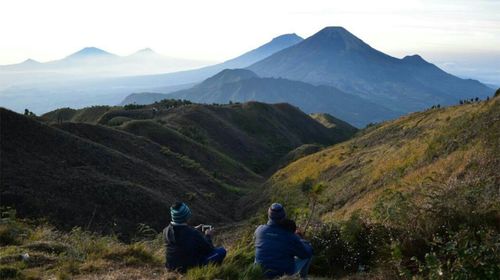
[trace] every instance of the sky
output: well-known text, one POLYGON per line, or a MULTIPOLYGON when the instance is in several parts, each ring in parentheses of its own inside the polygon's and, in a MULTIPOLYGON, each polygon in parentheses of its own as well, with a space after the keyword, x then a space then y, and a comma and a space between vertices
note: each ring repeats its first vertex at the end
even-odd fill
POLYGON ((488 63, 490 55, 500 60, 500 0, 368 0, 330 1, 262 0, 243 1, 233 0, 174 0, 0 0, 0 65, 15 63, 31 58, 42 62, 61 58, 87 46, 94 46, 119 55, 126 55, 147 47, 167 56, 213 61, 222 61, 236 56, 260 45, 281 34, 296 33, 305 38, 327 26, 342 26, 377 49, 397 57, 417 53, 426 58, 437 61, 443 65, 456 63, 453 58, 485 59, 488 63))

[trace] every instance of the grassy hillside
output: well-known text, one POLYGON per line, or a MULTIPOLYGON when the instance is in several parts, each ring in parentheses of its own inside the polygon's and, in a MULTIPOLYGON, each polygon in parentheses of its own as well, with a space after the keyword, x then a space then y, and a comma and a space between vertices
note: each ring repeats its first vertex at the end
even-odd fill
POLYGON ((409 115, 394 121, 384 123, 368 128, 359 136, 302 159, 277 172, 270 180, 279 189, 283 188, 287 191, 300 191, 299 186, 308 180, 322 183, 327 187, 322 195, 326 204, 324 209, 325 217, 347 217, 355 210, 372 208, 383 194, 389 190, 402 192, 416 195, 419 191, 438 190, 455 181, 466 182, 470 180, 486 183, 498 178, 496 174, 499 160, 500 116, 499 98, 490 101, 441 109, 433 109, 409 115))
POLYGON ((360 271, 359 267, 373 271, 382 270, 385 277, 395 277, 394 273, 404 278, 415 276, 434 279, 495 279, 500 276, 500 180, 500 97, 492 100, 442 109, 431 109, 367 128, 357 137, 300 159, 275 173, 267 183, 270 200, 282 201, 289 206, 290 212, 304 225, 312 215, 311 237, 318 247, 316 263, 312 267, 331 275, 360 271))
POLYGON ((256 184, 262 182, 263 178, 252 171, 242 164, 214 149, 206 145, 201 144, 173 129, 151 120, 135 120, 124 123, 120 128, 136 135, 143 136, 163 146, 167 147, 173 152, 185 155, 207 169, 216 178, 235 186, 239 186, 243 187, 256 184))
MULTIPOLYGON (((261 139, 270 132, 262 133, 238 111, 247 110, 244 116, 260 119, 250 113, 258 106, 275 113, 276 108, 259 104, 236 104, 229 106, 210 106, 188 105, 169 111, 176 112, 179 120, 166 113, 156 120, 128 120, 119 129, 80 123, 65 123, 50 127, 6 110, 2 110, 2 162, 2 190, 2 200, 15 198, 14 185, 26 199, 39 195, 61 213, 67 213, 68 219, 80 219, 84 226, 68 232, 60 232, 41 222, 15 219, 11 211, 3 213, 0 225, 0 272, 2 276, 79 278, 83 279, 164 278, 175 279, 182 276, 162 270, 163 248, 157 227, 141 226, 130 231, 130 244, 121 243, 115 237, 99 236, 85 231, 88 217, 93 213, 84 201, 99 203, 101 197, 86 197, 85 192, 72 188, 72 193, 64 192, 65 200, 54 200, 53 194, 62 191, 48 186, 64 184, 55 180, 72 176, 70 182, 87 190, 96 185, 103 189, 110 183, 97 184, 88 170, 100 170, 99 175, 116 181, 123 178, 154 192, 155 197, 145 197, 149 203, 137 213, 137 219, 149 223, 141 214, 145 211, 167 211, 153 199, 168 201, 169 195, 179 189, 186 190, 182 181, 172 190, 162 180, 175 180, 163 174, 157 189, 147 182, 159 172, 177 172, 174 179, 183 181, 198 189, 186 194, 196 213, 203 213, 201 218, 220 221, 217 243, 229 247, 229 256, 223 265, 192 269, 184 277, 188 279, 260 279, 261 271, 252 266, 254 255, 252 235, 256 225, 265 222, 265 208, 270 200, 285 203, 288 215, 296 220, 314 247, 315 255, 311 268, 311 275, 330 278, 357 279, 499 279, 500 273, 500 172, 500 97, 488 101, 415 113, 393 121, 371 126, 359 132, 353 139, 325 148, 318 145, 302 145, 283 156, 275 164, 289 164, 278 171, 256 192, 240 197, 213 176, 212 172, 171 149, 166 150, 153 139, 173 139, 171 144, 180 140, 179 150, 204 149, 218 139, 213 131, 188 130, 181 136, 174 128, 196 124, 198 109, 211 118, 201 120, 197 127, 229 126, 240 134, 251 132, 253 139, 261 139), (246 212, 253 214, 248 220, 237 222, 218 217, 216 213, 231 213, 246 212), (44 186, 44 192, 24 186, 34 185, 30 176, 37 177, 36 186, 44 186), (68 201, 78 195, 77 211, 73 211, 68 201), (66 176, 43 169, 46 164, 48 168, 63 169, 66 176), (19 254, 29 253, 30 259, 23 261, 19 254), (190 135, 196 145, 184 139, 184 135, 190 135), (218 212, 203 206, 218 205, 218 212), (138 137, 123 129, 147 136, 138 137), (54 143, 60 146, 58 153, 53 149, 54 143), (222 192, 207 193, 217 188, 222 192), (133 168, 127 165, 127 160, 134 164, 133 168), (16 129, 7 127, 4 120, 16 129), (13 149, 16 142, 21 148, 13 149), (76 157, 80 165, 73 164, 76 157)), ((143 194, 128 194, 129 188, 121 187, 119 200, 107 192, 98 193, 125 213, 113 212, 115 216, 128 215, 134 200, 126 200, 127 205, 120 204, 125 198, 143 194)), ((272 127, 285 135, 296 128, 278 126, 279 113, 265 127, 272 127)), ((30 206, 46 205, 31 200, 19 209, 22 217, 30 206)), ((332 120, 325 116, 314 116, 325 125, 330 127, 332 120)), ((212 153, 222 166, 232 160, 217 159, 217 152, 212 153)), ((51 217, 51 207, 41 215, 51 217)), ((98 218, 92 218, 91 229, 98 218)), ((235 169, 230 172, 249 172, 235 169)))
POLYGON ((194 210, 198 213, 195 217, 196 221, 209 220, 214 223, 231 221, 232 217, 225 214, 233 207, 226 201, 236 201, 235 189, 223 183, 195 162, 143 137, 102 126, 79 124, 63 124, 61 129, 49 126, 29 118, 1 108, 1 194, 2 205, 15 207, 21 216, 45 218, 64 228, 79 226, 98 231, 109 233, 119 233, 126 237, 130 235, 140 223, 147 224, 158 230, 168 222, 169 205, 179 199, 190 201, 194 210), (76 130, 78 135, 66 132, 76 130))
POLYGON ((107 112, 113 109, 112 107, 108 106, 94 106, 81 109, 63 108, 52 111, 45 114, 41 116, 41 119, 48 122, 52 122, 57 123, 58 121, 71 122, 80 122, 97 123, 100 117, 107 112))
POLYGON ((107 233, 120 233, 126 239, 140 222, 159 230, 168 220, 168 205, 177 200, 187 200, 200 215, 194 220, 216 223, 241 219, 242 211, 231 211, 239 208, 239 199, 264 181, 263 177, 254 171, 263 172, 273 166, 291 150, 305 143, 334 143, 346 136, 339 131, 334 133, 294 107, 284 104, 272 105, 254 103, 219 106, 197 105, 189 102, 168 100, 146 106, 133 105, 122 107, 93 107, 76 110, 65 108, 39 117, 27 117, 2 109, 2 140, 1 185, 2 205, 15 207, 21 216, 46 218, 57 226, 68 228, 78 226, 107 233))
POLYGON ((67 122, 80 122, 80 120, 118 128, 145 137, 178 153, 186 156, 196 161, 209 171, 220 175, 228 182, 240 184, 251 183, 259 178, 253 172, 262 173, 266 171, 279 159, 295 148, 303 144, 320 144, 329 145, 352 137, 356 129, 348 124, 338 120, 339 128, 327 129, 296 108, 286 104, 276 104, 272 105, 255 102, 227 105, 202 105, 180 100, 164 100, 150 105, 127 105, 123 107, 92 107, 76 110, 66 108, 45 114, 40 118, 49 123, 57 123, 60 118, 67 122), (241 177, 239 180, 231 179, 241 177), (216 164, 211 164, 214 159, 216 164))
POLYGON ((176 129, 185 135, 199 142, 212 147, 216 149, 249 167, 257 173, 263 172, 270 168, 274 163, 293 149, 301 145, 310 143, 327 144, 335 143, 346 139, 346 136, 333 133, 315 121, 295 107, 287 104, 275 104, 271 105, 257 102, 247 102, 249 103, 217 106, 197 105, 196 104, 175 108, 161 118, 167 125, 176 129))
POLYGON ((358 130, 350 124, 331 115, 326 113, 314 113, 309 115, 324 126, 332 131, 332 133, 339 134, 348 139, 352 137, 358 130))

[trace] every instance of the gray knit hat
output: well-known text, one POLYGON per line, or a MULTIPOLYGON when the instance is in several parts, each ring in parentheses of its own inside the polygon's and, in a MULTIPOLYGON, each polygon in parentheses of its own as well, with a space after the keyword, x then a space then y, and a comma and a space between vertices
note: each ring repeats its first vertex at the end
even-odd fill
POLYGON ((268 212, 268 216, 270 220, 275 221, 280 221, 286 218, 286 213, 284 208, 281 204, 277 203, 274 203, 269 207, 268 212))

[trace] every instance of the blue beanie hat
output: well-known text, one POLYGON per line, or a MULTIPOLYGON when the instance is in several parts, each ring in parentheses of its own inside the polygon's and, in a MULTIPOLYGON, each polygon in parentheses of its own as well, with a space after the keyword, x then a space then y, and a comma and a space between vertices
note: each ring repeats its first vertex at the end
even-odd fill
POLYGON ((184 203, 183 202, 179 202, 175 204, 170 208, 171 219, 173 223, 186 223, 187 221, 191 216, 191 211, 189 207, 184 203))
POLYGON ((274 203, 269 207, 268 212, 268 216, 270 220, 275 221, 280 221, 286 218, 286 213, 284 208, 281 204, 277 203, 274 203))

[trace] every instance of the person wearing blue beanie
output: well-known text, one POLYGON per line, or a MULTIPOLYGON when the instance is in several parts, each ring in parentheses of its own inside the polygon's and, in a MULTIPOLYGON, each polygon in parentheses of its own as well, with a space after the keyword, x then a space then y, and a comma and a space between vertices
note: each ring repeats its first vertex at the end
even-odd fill
POLYGON ((176 204, 170 208, 171 219, 172 223, 177 224, 181 224, 186 223, 189 218, 190 218, 192 214, 190 209, 186 204, 181 202, 182 203, 176 204))
POLYGON ((184 273, 191 267, 206 265, 210 263, 221 264, 226 255, 226 251, 223 247, 214 248, 212 241, 213 230, 211 229, 201 232, 202 227, 195 228, 186 224, 192 215, 191 211, 187 204, 182 202, 178 202, 171 206, 170 211, 171 221, 169 225, 164 229, 163 234, 165 238, 166 254, 166 261, 165 265, 167 269, 184 273))
POLYGON ((267 224, 259 226, 255 232, 255 262, 263 268, 265 276, 268 278, 280 277, 284 275, 301 275, 299 276, 306 279, 313 253, 311 245, 290 229, 289 223, 291 222, 295 225, 293 221, 287 219, 286 212, 283 206, 278 203, 273 203, 268 209, 268 220, 267 224))

